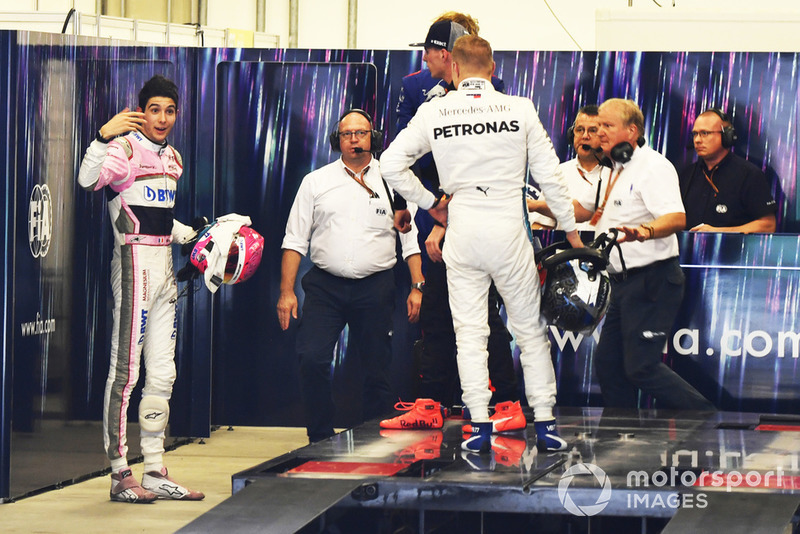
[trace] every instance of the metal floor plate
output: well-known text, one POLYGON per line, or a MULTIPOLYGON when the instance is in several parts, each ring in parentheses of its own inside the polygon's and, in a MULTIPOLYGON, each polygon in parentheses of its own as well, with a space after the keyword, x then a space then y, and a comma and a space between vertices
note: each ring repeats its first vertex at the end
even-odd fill
MULTIPOLYGON (((783 419, 776 424, 766 415, 724 412, 614 411, 592 408, 561 408, 557 413, 560 435, 570 443, 567 452, 537 453, 532 423, 526 431, 494 436, 491 454, 462 453, 461 448, 463 419, 449 418, 442 430, 381 430, 375 420, 232 476, 234 494, 256 481, 260 485, 285 485, 288 480, 313 480, 319 489, 330 483, 341 496, 320 495, 323 504, 333 502, 338 507, 427 511, 436 510, 505 513, 671 519, 680 510, 682 521, 707 520, 707 515, 720 513, 716 503, 731 495, 782 495, 775 517, 794 516, 793 502, 800 504, 800 420, 783 419)), ((315 494, 305 498, 309 514, 319 515, 315 494)))

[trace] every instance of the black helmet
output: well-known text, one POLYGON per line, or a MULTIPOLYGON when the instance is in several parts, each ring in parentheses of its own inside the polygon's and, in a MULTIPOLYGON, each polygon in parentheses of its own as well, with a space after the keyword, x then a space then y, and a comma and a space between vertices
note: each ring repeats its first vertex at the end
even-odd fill
POLYGON ((605 315, 610 301, 611 287, 606 270, 608 255, 612 246, 616 244, 616 231, 612 230, 609 234, 603 233, 590 244, 583 248, 574 248, 566 241, 554 243, 535 254, 542 288, 541 303, 541 313, 549 323, 562 329, 588 335, 593 332, 605 315))

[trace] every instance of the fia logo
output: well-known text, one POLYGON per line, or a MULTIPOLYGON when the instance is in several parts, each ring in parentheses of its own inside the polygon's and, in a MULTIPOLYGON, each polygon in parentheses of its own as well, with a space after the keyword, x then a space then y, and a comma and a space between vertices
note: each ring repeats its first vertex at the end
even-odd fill
POLYGON ((44 257, 48 253, 52 234, 52 200, 49 188, 46 184, 40 185, 35 185, 31 194, 29 205, 28 224, 28 233, 30 249, 34 258, 44 257))
POLYGON ((387 214, 387 212, 385 208, 376 208, 375 213, 379 216, 386 216, 387 214))

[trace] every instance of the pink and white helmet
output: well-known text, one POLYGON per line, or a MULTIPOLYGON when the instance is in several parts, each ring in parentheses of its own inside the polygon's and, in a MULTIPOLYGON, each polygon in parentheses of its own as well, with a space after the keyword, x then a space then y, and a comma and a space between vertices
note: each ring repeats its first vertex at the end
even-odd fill
POLYGON ((234 284, 248 280, 255 272, 260 264, 264 247, 264 237, 250 227, 242 226, 234 237, 234 241, 231 244, 228 255, 223 283, 230 284, 234 284))
POLYGON ((260 264, 264 246, 264 238, 256 231, 245 225, 240 226, 235 232, 226 231, 219 221, 215 221, 199 237, 190 254, 190 261, 200 273, 205 273, 213 256, 214 249, 219 246, 221 251, 228 247, 227 258, 221 280, 215 284, 223 283, 231 285, 247 280, 254 274, 260 264))

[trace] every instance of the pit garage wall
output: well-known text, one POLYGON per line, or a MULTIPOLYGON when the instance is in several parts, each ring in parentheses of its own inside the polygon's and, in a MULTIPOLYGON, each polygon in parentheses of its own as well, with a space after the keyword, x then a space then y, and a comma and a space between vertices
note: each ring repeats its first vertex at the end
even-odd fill
POLYGON ((11 419, 12 392, 11 383, 11 349, 9 337, 11 302, 9 292, 9 281, 11 277, 11 240, 8 229, 13 227, 13 180, 8 161, 10 120, 9 113, 11 106, 9 79, 12 55, 10 48, 11 33, 0 31, 0 132, 7 141, 0 144, 0 172, 5 179, 0 180, 0 200, 3 209, 0 215, 0 235, 2 239, 0 250, 0 271, 2 278, 0 285, 0 313, 3 318, 3 328, 0 340, 0 499, 9 496, 11 419))
MULTIPOLYGON (((77 186, 76 175, 83 152, 101 124, 125 106, 135 107, 138 88, 155 72, 174 78, 182 90, 180 98, 185 103, 192 94, 193 67, 186 50, 110 47, 56 35, 6 32, 10 53, 4 57, 10 77, 7 129, 9 208, 5 213, 14 215, 6 231, 10 269, 3 288, 10 309, 4 320, 6 390, 12 399, 4 404, 3 467, 11 475, 4 478, 0 498, 32 492, 26 468, 40 471, 43 464, 52 470, 51 484, 104 468, 100 427, 83 423, 100 420, 107 371, 112 302, 109 281, 112 235, 103 194, 86 193, 77 186), (61 444, 62 454, 54 458, 47 455, 61 444), (82 440, 95 435, 94 443, 82 440)), ((196 406, 185 400, 178 409, 175 428, 179 435, 208 435, 210 374, 209 351, 193 351, 194 342, 203 342, 203 336, 193 337, 194 321, 206 321, 200 332, 210 332, 210 320, 201 295, 183 300, 179 309, 181 328, 190 336, 181 338, 178 365, 182 381, 175 394, 199 399, 196 406), (188 308, 199 310, 186 321, 188 308), (201 413, 199 423, 192 417, 201 413), (201 387, 203 395, 192 390, 201 387)), ((190 162, 193 158, 189 132, 194 118, 190 105, 172 136, 190 162)), ((190 175, 180 183, 178 212, 183 219, 195 208, 193 199, 199 198, 190 175)), ((134 422, 139 397, 132 408, 134 422)))
MULTIPOLYGON (((296 325, 281 333, 275 315, 280 273, 280 245, 288 212, 303 175, 333 160, 327 138, 341 112, 355 106, 373 113, 387 143, 394 136, 395 109, 401 77, 422 65, 419 51, 213 49, 99 46, 97 42, 44 34, 0 32, 0 83, 8 76, 0 121, 8 135, 0 159, 9 179, 2 185, 8 207, 4 212, 4 338, 0 440, 0 499, 14 494, 13 483, 25 474, 14 466, 12 436, 35 436, 56 424, 65 440, 77 422, 100 420, 108 355, 111 300, 108 276, 112 239, 103 195, 84 192, 74 183, 81 157, 100 124, 125 106, 135 106, 138 87, 155 72, 174 78, 181 90, 181 113, 170 141, 182 152, 186 172, 179 183, 177 217, 185 222, 197 215, 248 214, 267 241, 260 271, 246 283, 221 289, 214 298, 199 284, 179 300, 178 378, 172 404, 171 435, 207 436, 210 424, 257 425, 301 425, 298 366, 293 350, 296 325)), ((713 104, 733 112, 740 140, 735 149, 765 168, 780 206, 779 231, 795 233, 800 227, 796 190, 797 54, 757 53, 522 52, 496 52, 497 74, 505 80, 507 92, 532 98, 562 160, 572 157, 564 137, 578 107, 616 96, 634 98, 645 112, 648 141, 680 168, 694 159, 687 147, 692 118, 713 104)), ((797 330, 798 246, 796 235, 686 237, 682 237, 684 263, 695 263, 678 327, 682 333, 670 347, 669 361, 723 409, 795 412, 799 408, 794 389, 798 348, 783 333, 797 330)), ((552 331, 561 405, 599 404, 592 368, 594 340, 552 331)), ((393 375, 398 396, 406 400, 413 397, 412 343, 420 333, 405 322, 406 269, 398 265, 393 375)), ((333 362, 340 427, 356 423, 360 412, 357 357, 343 334, 333 362)), ((79 476, 67 466, 53 466, 53 482, 79 476)), ((104 466, 98 432, 98 470, 104 466)), ((176 267, 186 262, 175 247, 176 267)))

